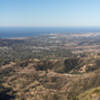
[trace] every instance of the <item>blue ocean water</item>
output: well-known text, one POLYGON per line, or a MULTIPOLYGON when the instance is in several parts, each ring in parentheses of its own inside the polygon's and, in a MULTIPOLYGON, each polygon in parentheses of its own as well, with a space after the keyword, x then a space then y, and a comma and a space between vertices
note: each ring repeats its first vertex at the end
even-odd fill
POLYGON ((41 35, 53 33, 67 33, 65 34, 72 33, 79 33, 94 32, 100 32, 100 27, 0 27, 0 38, 4 38, 19 37, 29 37, 39 35, 41 35))

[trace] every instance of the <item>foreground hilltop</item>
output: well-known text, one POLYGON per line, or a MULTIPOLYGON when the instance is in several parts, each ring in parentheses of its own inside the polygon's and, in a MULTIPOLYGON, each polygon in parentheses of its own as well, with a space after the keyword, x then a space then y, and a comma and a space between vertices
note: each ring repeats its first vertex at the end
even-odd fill
POLYGON ((3 98, 7 100, 8 95, 9 97, 9 99, 8 100, 41 100, 99 100, 100 98, 99 96, 100 92, 99 90, 100 82, 100 68, 97 62, 97 61, 100 62, 99 56, 97 57, 93 57, 83 58, 82 60, 84 59, 84 66, 82 61, 78 61, 82 58, 72 58, 61 60, 56 60, 58 59, 52 60, 53 59, 45 60, 33 59, 17 62, 11 62, 10 64, 4 65, 0 67, 0 76, 1 86, 2 84, 0 91, 0 98, 3 98), (85 72, 80 71, 85 65, 87 67, 85 68, 90 70, 85 70, 83 71, 85 72), (80 65, 82 65, 80 67, 76 65, 77 60, 80 65), (72 69, 68 69, 72 66, 74 67, 72 69), (96 65, 94 66, 89 66, 87 65, 96 65), (99 99, 93 99, 95 98, 99 98, 99 99), (88 60, 85 61, 85 59, 86 59, 88 60))

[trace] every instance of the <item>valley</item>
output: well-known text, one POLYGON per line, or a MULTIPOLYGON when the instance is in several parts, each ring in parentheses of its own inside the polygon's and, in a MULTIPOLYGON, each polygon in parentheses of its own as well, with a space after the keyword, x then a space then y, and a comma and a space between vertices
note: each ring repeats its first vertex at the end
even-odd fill
POLYGON ((77 33, 71 34, 73 33, 65 34, 67 33, 59 34, 61 33, 57 34, 53 34, 43 35, 39 36, 19 38, 14 38, 0 39, 0 100, 100 100, 100 46, 100 33, 80 33, 82 34, 77 33))

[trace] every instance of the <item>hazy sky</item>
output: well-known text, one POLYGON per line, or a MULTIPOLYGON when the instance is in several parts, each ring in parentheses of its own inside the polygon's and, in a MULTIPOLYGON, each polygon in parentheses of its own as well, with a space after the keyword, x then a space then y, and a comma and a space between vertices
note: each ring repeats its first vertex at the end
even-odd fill
POLYGON ((43 26, 41 27, 48 26, 52 26, 50 27, 56 26, 60 26, 64 27, 69 26, 100 26, 100 0, 0 0, 0 26, 37 26, 43 26))

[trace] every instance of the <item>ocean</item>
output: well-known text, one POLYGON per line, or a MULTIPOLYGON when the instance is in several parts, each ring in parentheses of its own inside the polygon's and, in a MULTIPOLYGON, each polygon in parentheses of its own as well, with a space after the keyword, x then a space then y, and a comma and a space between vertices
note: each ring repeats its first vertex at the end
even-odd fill
POLYGON ((5 38, 20 37, 30 37, 39 35, 43 35, 53 33, 67 33, 65 34, 72 33, 78 33, 82 34, 80 33, 95 32, 100 32, 100 27, 0 27, 0 38, 5 38))

